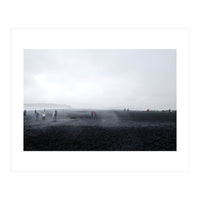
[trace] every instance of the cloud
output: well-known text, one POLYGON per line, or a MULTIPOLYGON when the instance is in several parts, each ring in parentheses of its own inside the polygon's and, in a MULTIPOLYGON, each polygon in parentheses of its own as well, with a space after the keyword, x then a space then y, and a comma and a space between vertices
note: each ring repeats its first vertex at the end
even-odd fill
POLYGON ((27 48, 24 52, 24 103, 58 103, 67 104, 72 106, 85 107, 97 107, 99 108, 120 106, 138 109, 146 109, 147 104, 151 109, 168 109, 166 108, 176 109, 176 50, 29 50, 27 48))

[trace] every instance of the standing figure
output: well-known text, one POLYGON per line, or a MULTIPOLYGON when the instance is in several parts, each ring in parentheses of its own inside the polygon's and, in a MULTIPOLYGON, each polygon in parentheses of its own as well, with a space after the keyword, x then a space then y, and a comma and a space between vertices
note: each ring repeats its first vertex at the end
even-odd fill
POLYGON ((92 110, 91 115, 92 119, 93 118, 93 114, 94 114, 92 110))
POLYGON ((45 120, 45 108, 42 115, 42 119, 45 120))
POLYGON ((96 117, 96 111, 92 111, 94 112, 94 117, 96 117))
POLYGON ((57 114, 57 110, 55 110, 53 114, 53 118, 56 122, 57 114))
POLYGON ((35 120, 39 120, 39 114, 36 110, 35 115, 35 120))
POLYGON ((28 111, 24 110, 24 116, 26 116, 27 112, 28 111))
POLYGON ((34 113, 35 113, 35 120, 37 120, 37 114, 36 109, 34 113))

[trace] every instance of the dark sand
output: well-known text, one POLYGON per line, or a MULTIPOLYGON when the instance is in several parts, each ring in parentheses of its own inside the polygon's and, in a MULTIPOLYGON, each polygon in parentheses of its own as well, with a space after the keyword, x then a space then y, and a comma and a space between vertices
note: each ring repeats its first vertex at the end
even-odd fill
POLYGON ((41 116, 42 111, 39 111, 40 115, 39 121, 35 121, 33 111, 28 111, 26 117, 24 117, 24 150, 29 151, 176 151, 176 112, 161 112, 131 111, 127 112, 123 111, 97 111, 97 117, 92 119, 90 111, 66 110, 58 110, 58 116, 56 121, 53 121, 52 116, 52 110, 46 110, 46 119, 42 121, 41 116))

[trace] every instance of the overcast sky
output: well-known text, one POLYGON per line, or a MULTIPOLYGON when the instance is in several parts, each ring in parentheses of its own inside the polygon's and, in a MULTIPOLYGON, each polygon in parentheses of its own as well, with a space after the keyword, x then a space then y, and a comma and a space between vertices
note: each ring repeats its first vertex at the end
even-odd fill
POLYGON ((24 103, 54 103, 70 105, 75 108, 125 108, 146 110, 147 108, 160 110, 165 109, 176 109, 176 50, 30 50, 26 49, 24 52, 24 103))

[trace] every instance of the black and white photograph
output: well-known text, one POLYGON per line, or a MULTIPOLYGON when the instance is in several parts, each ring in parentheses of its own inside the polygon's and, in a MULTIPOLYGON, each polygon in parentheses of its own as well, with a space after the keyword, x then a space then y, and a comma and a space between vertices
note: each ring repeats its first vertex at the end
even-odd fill
POLYGON ((24 49, 24 84, 23 137, 23 147, 24 151, 177 151, 177 146, 176 117, 178 112, 176 106, 176 49, 24 49))

